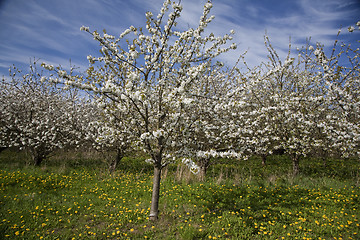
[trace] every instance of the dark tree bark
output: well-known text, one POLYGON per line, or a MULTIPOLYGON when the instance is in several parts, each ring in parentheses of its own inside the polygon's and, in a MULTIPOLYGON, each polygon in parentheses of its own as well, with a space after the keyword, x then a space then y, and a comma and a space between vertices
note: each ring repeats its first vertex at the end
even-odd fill
POLYGON ((120 162, 121 160, 124 156, 124 154, 122 150, 121 149, 117 149, 117 154, 116 156, 112 161, 109 168, 109 172, 112 174, 116 169, 116 168, 120 162))
POLYGON ((322 159, 323 167, 326 168, 327 168, 327 160, 325 156, 323 156, 322 159))
POLYGON ((266 166, 266 163, 267 155, 261 155, 262 162, 262 166, 266 166))
POLYGON ((49 153, 50 152, 43 149, 45 148, 40 147, 36 149, 32 149, 30 150, 32 157, 34 166, 40 166, 43 161, 45 160, 49 153))
POLYGON ((34 157, 33 158, 34 166, 38 166, 37 167, 41 165, 41 164, 45 158, 46 157, 41 154, 36 154, 32 156, 34 157))

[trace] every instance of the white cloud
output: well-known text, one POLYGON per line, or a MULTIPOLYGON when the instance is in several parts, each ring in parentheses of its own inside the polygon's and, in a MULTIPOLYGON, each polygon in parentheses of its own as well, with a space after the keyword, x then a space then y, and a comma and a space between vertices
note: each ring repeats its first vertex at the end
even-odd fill
MULTIPOLYGON (((0 76, 7 72, 4 66, 14 64, 28 64, 30 57, 36 57, 66 66, 71 58, 74 63, 85 68, 87 64, 86 55, 90 54, 94 55, 98 53, 98 43, 91 38, 88 34, 79 30, 82 25, 88 26, 93 30, 101 31, 105 29, 111 34, 117 36, 130 25, 139 26, 145 26, 145 12, 151 10, 156 16, 162 6, 163 0, 134 0, 130 1, 106 0, 79 0, 45 1, 41 2, 33 0, 24 1, 18 0, 11 0, 2 5, 3 9, 0 9, 0 21, 3 25, 0 29, 0 52, 0 76)), ((249 65, 255 65, 266 60, 267 53, 264 44, 263 35, 267 32, 273 44, 282 56, 286 55, 290 35, 294 47, 304 45, 307 37, 312 37, 312 41, 328 45, 332 44, 338 29, 342 25, 345 29, 348 24, 357 22, 360 8, 356 0, 306 0, 284 1, 276 0, 268 1, 226 0, 214 1, 211 14, 215 14, 215 19, 209 26, 208 31, 221 36, 233 29, 237 32, 234 40, 238 45, 238 50, 223 55, 220 59, 232 65, 241 53, 248 50, 246 58, 249 65)), ((181 0, 184 8, 178 27, 184 29, 190 27, 196 27, 203 11, 204 0, 181 0)), ((351 39, 345 33, 344 37, 351 39)))

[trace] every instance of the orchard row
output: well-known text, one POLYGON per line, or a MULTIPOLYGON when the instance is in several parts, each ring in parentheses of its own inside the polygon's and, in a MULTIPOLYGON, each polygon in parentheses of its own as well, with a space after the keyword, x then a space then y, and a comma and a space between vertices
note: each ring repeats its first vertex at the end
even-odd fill
MULTIPOLYGON (((117 37, 92 31, 87 27, 80 28, 101 44, 100 57, 88 56, 89 68, 83 73, 76 73, 73 69, 69 71, 44 63, 40 65, 50 72, 37 71, 35 63, 31 64, 29 73, 24 74, 13 68, 10 72, 11 81, 1 82, 0 105, 0 146, 5 147, 14 146, 31 151, 35 164, 40 164, 43 159, 56 149, 89 145, 102 149, 114 149, 119 153, 112 165, 113 170, 119 160, 130 151, 137 150, 144 151, 149 157, 148 162, 154 164, 154 185, 150 219, 156 219, 161 171, 165 166, 179 159, 189 166, 192 171, 204 175, 213 157, 245 159, 252 155, 266 156, 280 150, 292 156, 294 173, 299 173, 299 157, 315 154, 321 157, 335 156, 346 158, 360 155, 360 107, 359 48, 354 49, 350 44, 335 42, 333 51, 328 54, 321 44, 305 46, 296 53, 289 51, 285 59, 281 59, 271 44, 268 37, 264 37, 270 60, 253 67, 246 66, 245 56, 240 56, 238 65, 230 68, 216 61, 217 56, 236 48, 232 40, 233 31, 222 37, 206 34, 205 29, 214 17, 209 14, 213 4, 206 3, 198 27, 182 31, 177 26, 177 21, 181 14, 182 6, 166 0, 156 18, 150 11, 146 13, 146 22, 143 28, 130 27, 117 37)), ((357 34, 356 29, 351 27, 352 34, 357 34)))

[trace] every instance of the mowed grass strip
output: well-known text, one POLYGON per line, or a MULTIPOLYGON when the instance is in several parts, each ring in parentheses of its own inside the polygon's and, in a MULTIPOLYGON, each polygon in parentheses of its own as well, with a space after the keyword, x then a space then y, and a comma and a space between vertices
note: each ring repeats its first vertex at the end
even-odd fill
MULTIPOLYGON (((185 173, 183 179, 179 179, 174 168, 164 175, 161 187, 160 218, 156 223, 148 220, 152 183, 152 174, 132 166, 125 170, 121 169, 111 176, 101 169, 77 168, 58 171, 54 168, 45 168, 22 167, 17 170, 12 167, 7 168, 3 164, 0 173, 0 238, 7 239, 359 239, 360 190, 358 184, 358 178, 353 173, 353 168, 349 169, 349 177, 344 173, 344 169, 339 166, 339 173, 333 172, 331 176, 321 173, 291 177, 282 171, 287 168, 284 163, 278 159, 278 168, 274 159, 269 162, 269 167, 274 171, 268 171, 257 162, 242 162, 240 168, 252 171, 242 172, 228 164, 227 167, 217 165, 210 169, 209 176, 206 182, 200 182, 185 173)), ((305 173, 311 171, 306 169, 314 164, 313 160, 304 160, 302 166, 305 173)))

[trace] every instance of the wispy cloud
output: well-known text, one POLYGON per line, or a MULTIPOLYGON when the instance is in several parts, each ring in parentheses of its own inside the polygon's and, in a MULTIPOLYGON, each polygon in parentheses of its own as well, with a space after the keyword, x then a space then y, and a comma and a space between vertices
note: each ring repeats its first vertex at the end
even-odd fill
MULTIPOLYGON (((248 49, 247 59, 250 65, 255 65, 262 61, 266 60, 266 51, 263 37, 266 32, 269 36, 272 43, 283 58, 287 53, 290 36, 294 48, 304 46, 307 38, 311 37, 314 42, 320 42, 327 46, 331 46, 335 40, 338 29, 342 26, 343 28, 356 22, 360 8, 360 3, 355 1, 335 0, 324 1, 319 0, 279 1, 262 1, 263 4, 259 4, 259 1, 236 1, 235 5, 228 1, 221 1, 220 7, 214 3, 214 11, 216 15, 221 17, 216 19, 217 28, 222 28, 226 27, 235 29, 237 33, 235 40, 239 45, 240 52, 244 50, 248 49), (285 7, 282 2, 287 2, 285 7)), ((354 38, 348 39, 349 35, 345 33, 342 37, 354 42, 354 38)), ((235 54, 229 54, 228 61, 233 61, 235 54)))
MULTIPOLYGON (((152 11, 156 15, 162 6, 163 0, 67 0, 62 1, 6 0, 0 6, 0 39, 0 75, 7 75, 7 66, 14 64, 23 66, 28 64, 31 57, 40 58, 56 65, 68 66, 70 58, 75 65, 85 69, 88 64, 86 58, 87 54, 98 55, 98 43, 91 38, 87 33, 78 31, 82 25, 88 26, 93 30, 101 31, 105 29, 111 34, 118 35, 131 25, 138 26, 145 26, 145 11, 152 11)), ((212 12, 216 17, 214 21, 209 26, 208 32, 212 31, 216 35, 223 35, 233 29, 237 32, 234 40, 238 45, 238 49, 221 57, 221 60, 229 64, 234 64, 239 55, 248 50, 246 58, 249 65, 255 65, 266 60, 266 50, 263 38, 266 31, 272 42, 279 52, 281 56, 285 56, 290 36, 294 47, 304 45, 307 38, 311 36, 313 41, 329 45, 333 42, 339 26, 345 28, 359 20, 360 3, 356 0, 299 0, 289 1, 273 0, 269 1, 249 0, 214 0, 212 12)), ((204 0, 181 0, 184 7, 178 28, 196 27, 203 10, 204 0)), ((359 33, 351 35, 345 33, 341 36, 348 41, 353 41, 359 33)))

